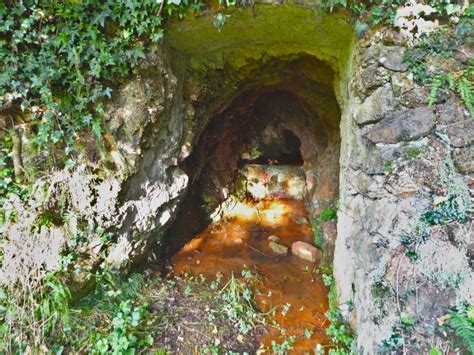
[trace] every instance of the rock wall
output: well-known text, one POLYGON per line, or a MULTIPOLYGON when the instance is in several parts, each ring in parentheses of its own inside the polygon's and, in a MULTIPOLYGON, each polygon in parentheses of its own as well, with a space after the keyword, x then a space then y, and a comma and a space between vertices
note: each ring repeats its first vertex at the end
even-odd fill
POLYGON ((341 125, 342 136, 339 207, 334 269, 342 311, 357 333, 357 348, 360 353, 383 353, 394 351, 393 341, 396 336, 404 337, 403 351, 428 352, 437 341, 446 341, 438 330, 437 318, 446 314, 450 308, 462 302, 472 303, 474 299, 472 284, 474 275, 469 260, 473 260, 472 220, 463 225, 454 218, 440 224, 427 222, 427 211, 433 211, 449 199, 455 200, 459 209, 465 211, 471 204, 468 184, 472 184, 472 145, 474 141, 474 122, 456 97, 445 98, 435 106, 428 106, 428 94, 425 89, 417 85, 402 58, 406 47, 392 42, 393 32, 381 30, 360 41, 354 50, 353 60, 350 64, 348 90, 341 125), (415 319, 416 325, 411 332, 404 331, 400 319, 415 319))

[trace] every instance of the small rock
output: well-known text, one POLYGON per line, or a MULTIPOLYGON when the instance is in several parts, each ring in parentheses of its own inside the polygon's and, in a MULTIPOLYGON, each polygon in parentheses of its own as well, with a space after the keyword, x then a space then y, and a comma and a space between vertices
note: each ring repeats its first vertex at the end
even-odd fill
POLYGON ((457 147, 455 148, 470 147, 474 142, 474 121, 471 119, 453 123, 447 125, 439 126, 438 129, 441 133, 444 133, 448 136, 452 146, 457 147))
POLYGON ((376 122, 382 119, 384 116, 388 114, 393 106, 393 101, 394 101, 392 89, 390 84, 386 85, 375 90, 370 96, 368 96, 365 100, 357 109, 354 117, 356 121, 359 125, 363 125, 376 122))
POLYGON ((295 220, 295 223, 299 225, 305 225, 309 224, 308 220, 304 217, 300 217, 295 220))
POLYGON ((408 108, 416 108, 422 106, 426 106, 428 103, 429 94, 427 90, 423 87, 413 82, 413 89, 406 92, 402 95, 397 95, 396 101, 402 105, 408 108))
POLYGON ((474 145, 466 148, 458 148, 454 149, 453 156, 453 160, 455 165, 461 173, 466 174, 474 174, 474 145))
POLYGON ((403 62, 402 58, 403 58, 405 51, 404 47, 394 46, 389 46, 391 47, 384 46, 381 51, 379 61, 380 65, 381 64, 386 68, 394 71, 398 71, 402 72, 407 70, 407 64, 403 62))
POLYGON ((391 78, 392 83, 392 87, 394 91, 394 92, 403 94, 413 89, 414 85, 413 78, 413 74, 411 73, 395 73, 391 78))
POLYGON ((463 106, 460 101, 456 96, 452 95, 447 101, 447 102, 441 105, 438 105, 438 118, 440 123, 445 124, 450 124, 454 122, 464 121, 464 111, 463 106))
POLYGON ((435 75, 445 73, 457 72, 457 71, 461 70, 461 64, 453 58, 446 58, 441 55, 434 55, 432 56, 428 56, 426 62, 426 69, 428 74, 435 75))
POLYGON ((433 202, 434 205, 437 206, 440 204, 449 200, 449 197, 447 196, 435 196, 433 202))
POLYGON ((296 256, 304 260, 309 261, 315 263, 318 258, 318 256, 320 252, 316 247, 308 243, 300 241, 299 241, 292 243, 292 253, 296 256))
POLYGON ((373 143, 383 143, 394 144, 403 141, 408 141, 423 137, 433 128, 435 116, 429 107, 421 107, 400 113, 373 126, 365 136, 373 143))
POLYGON ((276 243, 280 241, 280 238, 278 236, 274 235, 270 235, 267 239, 272 242, 275 242, 276 243))
POLYGON ((244 160, 250 160, 251 158, 250 153, 246 152, 245 152, 241 154, 241 159, 244 160))
POLYGON ((360 72, 359 71, 357 78, 358 90, 364 93, 368 90, 374 89, 379 87, 384 84, 385 79, 381 73, 381 68, 376 65, 371 65, 360 72))
POLYGON ((287 255, 288 253, 288 247, 287 247, 284 245, 271 241, 270 241, 269 245, 272 251, 277 254, 283 255, 287 255))

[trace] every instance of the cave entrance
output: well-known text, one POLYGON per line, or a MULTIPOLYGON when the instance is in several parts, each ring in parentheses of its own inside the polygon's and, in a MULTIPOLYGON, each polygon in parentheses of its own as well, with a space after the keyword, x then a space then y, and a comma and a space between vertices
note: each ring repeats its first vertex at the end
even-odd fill
POLYGON ((331 258, 336 235, 335 220, 322 220, 318 217, 326 210, 336 208, 339 187, 340 125, 341 113, 339 103, 346 90, 345 78, 341 78, 350 50, 352 31, 346 21, 338 15, 316 20, 311 9, 294 6, 256 6, 250 11, 239 9, 232 13, 223 29, 219 32, 201 18, 173 24, 167 37, 178 71, 182 73, 184 97, 192 98, 184 104, 189 117, 184 128, 189 138, 179 165, 187 174, 190 182, 186 197, 179 207, 177 216, 165 235, 161 249, 170 262, 170 272, 176 274, 184 272, 194 275, 203 274, 209 280, 239 274, 245 268, 257 274, 260 281, 255 301, 262 312, 276 308, 272 319, 288 331, 284 336, 277 328, 269 327, 257 338, 258 342, 271 349, 271 342, 281 343, 288 335, 295 335, 294 349, 298 351, 313 350, 317 344, 328 344, 324 329, 328 326, 324 313, 328 308, 327 289, 317 271, 323 248, 331 258))
MULTIPOLYGON (((170 269, 173 274, 201 274, 210 280, 239 275, 245 267, 261 281, 255 301, 260 310, 267 312, 278 309, 271 318, 298 338, 294 345, 298 350, 313 349, 318 344, 328 344, 325 328, 326 320, 323 314, 328 310, 327 289, 317 271, 322 256, 321 243, 315 239, 310 213, 324 206, 333 206, 337 195, 337 180, 339 143, 337 102, 331 89, 320 82, 308 82, 303 71, 315 64, 331 72, 330 67, 311 57, 302 57, 278 60, 267 66, 263 66, 260 70, 274 71, 274 65, 279 66, 286 75, 273 85, 246 85, 227 106, 215 113, 201 133, 194 149, 182 166, 190 178, 191 184, 189 192, 181 207, 175 222, 165 236, 165 245, 170 256, 170 269)), ((286 337, 270 326, 256 340, 265 347, 271 347, 272 341, 282 343, 286 337)))

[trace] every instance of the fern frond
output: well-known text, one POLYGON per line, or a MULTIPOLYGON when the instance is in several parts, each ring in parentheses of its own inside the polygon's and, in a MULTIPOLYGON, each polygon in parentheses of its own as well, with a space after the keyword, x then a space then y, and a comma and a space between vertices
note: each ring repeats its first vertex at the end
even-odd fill
POLYGON ((458 85, 458 90, 462 100, 468 109, 472 117, 474 118, 474 87, 472 83, 467 76, 464 76, 459 80, 458 85))
POLYGON ((455 331, 457 336, 459 336, 464 342, 471 353, 474 354, 474 324, 471 319, 469 319, 465 309, 457 312, 450 312, 450 319, 449 324, 455 331))
POLYGON ((442 86, 444 84, 445 78, 443 75, 439 75, 434 78, 434 79, 431 86, 431 90, 429 98, 429 104, 430 106, 437 102, 438 92, 439 90, 442 86))

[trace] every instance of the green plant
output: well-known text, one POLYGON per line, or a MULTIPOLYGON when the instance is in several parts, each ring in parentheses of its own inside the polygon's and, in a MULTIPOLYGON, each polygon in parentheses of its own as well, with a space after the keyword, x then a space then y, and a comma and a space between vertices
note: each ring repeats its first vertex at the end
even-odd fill
POLYGON ((324 240, 322 231, 320 229, 319 225, 319 221, 317 218, 313 218, 312 220, 311 218, 311 223, 314 236, 314 243, 319 249, 323 249, 324 247, 324 240))
POLYGON ((277 343, 276 341, 272 340, 271 345, 272 343, 272 351, 277 354, 284 354, 288 353, 288 351, 293 349, 293 344, 296 340, 296 336, 292 335, 285 338, 281 343, 277 343))
POLYGON ((383 171, 385 175, 390 175, 394 170, 394 165, 393 161, 389 160, 390 161, 386 161, 383 166, 383 171))
POLYGON ((337 218, 337 210, 332 208, 326 208, 321 212, 319 216, 320 220, 324 222, 327 221, 337 218))
POLYGON ((402 349, 405 353, 406 340, 410 335, 413 331, 413 327, 417 321, 410 316, 402 315, 399 321, 392 326, 392 332, 389 338, 382 341, 383 348, 389 352, 393 352, 402 349))
POLYGON ((75 140, 81 130, 87 129, 98 138, 102 135, 101 120, 104 114, 104 102, 110 98, 115 84, 138 68, 147 51, 153 51, 154 46, 163 36, 163 20, 173 14, 183 17, 185 9, 198 10, 202 4, 196 1, 114 0, 97 1, 93 0, 72 1, 36 0, 8 0, 0 3, 0 105, 17 107, 32 114, 32 124, 35 129, 35 145, 57 144, 61 142, 67 154, 72 154, 75 140))
POLYGON ((413 159, 420 155, 421 153, 421 149, 416 147, 410 147, 405 150, 405 155, 407 159, 413 159))
POLYGON ((257 322, 264 323, 264 319, 263 318, 256 309, 253 303, 253 293, 250 285, 254 280, 252 276, 248 271, 244 270, 242 273, 247 282, 241 281, 232 274, 229 280, 220 291, 219 294, 222 301, 222 312, 230 319, 238 322, 239 330, 242 334, 247 334, 254 327, 257 322))
POLYGON ((334 349, 330 350, 330 354, 336 355, 337 354, 350 354, 354 345, 354 334, 344 320, 339 307, 339 302, 334 277, 332 273, 332 267, 322 266, 323 274, 323 281, 325 285, 329 287, 329 292, 328 296, 329 302, 329 310, 325 313, 326 317, 330 322, 330 324, 326 330, 326 334, 330 336, 334 349))
POLYGON ((468 306, 464 306, 450 312, 449 326, 455 331, 456 335, 460 337, 464 342, 467 347, 471 353, 474 353, 474 305, 470 305, 468 306))
POLYGON ((466 211, 459 207, 457 199, 451 198, 444 202, 437 207, 433 209, 427 211, 423 213, 421 217, 421 221, 430 225, 442 225, 452 221, 458 221, 464 223, 467 216, 466 211))
POLYGON ((63 285, 55 274, 49 274, 43 279, 35 278, 34 275, 25 275, 19 283, 11 285, 4 289, 0 289, 0 352, 13 353, 23 353, 28 346, 34 352, 45 346, 48 347, 52 345, 56 337, 62 337, 69 326, 70 314, 69 301, 71 297, 69 289, 63 285))
POLYGON ((471 114, 471 117, 474 117, 474 65, 471 61, 467 68, 457 73, 438 74, 433 80, 431 86, 431 90, 429 98, 429 104, 432 105, 438 101, 438 97, 440 93, 447 93, 449 90, 459 95, 471 114))
POLYGON ((120 302, 118 309, 109 325, 108 331, 104 334, 98 335, 93 348, 97 353, 104 354, 110 353, 115 354, 131 354, 142 348, 153 344, 153 337, 142 329, 143 324, 149 314, 147 308, 147 304, 134 305, 131 300, 120 302))

